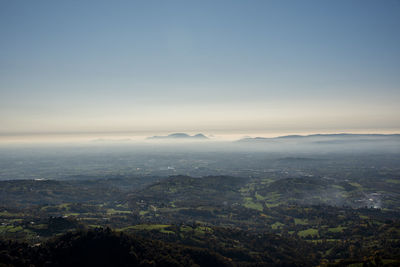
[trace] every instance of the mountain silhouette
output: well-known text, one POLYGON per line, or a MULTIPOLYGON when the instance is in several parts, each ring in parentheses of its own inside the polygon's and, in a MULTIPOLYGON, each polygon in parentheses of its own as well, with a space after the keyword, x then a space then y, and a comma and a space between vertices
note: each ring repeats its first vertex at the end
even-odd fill
POLYGON ((146 138, 148 139, 183 139, 188 140, 186 139, 204 140, 209 138, 200 133, 191 136, 191 135, 184 133, 173 133, 166 136, 154 136, 146 138))

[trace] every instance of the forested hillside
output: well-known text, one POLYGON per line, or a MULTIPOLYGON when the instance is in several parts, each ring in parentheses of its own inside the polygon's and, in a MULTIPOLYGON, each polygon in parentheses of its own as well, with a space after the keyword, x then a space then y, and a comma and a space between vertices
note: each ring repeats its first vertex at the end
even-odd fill
POLYGON ((296 266, 341 265, 356 263, 395 266, 400 263, 400 216, 398 199, 399 183, 391 178, 382 180, 378 183, 371 179, 339 179, 319 177, 265 178, 220 176, 192 177, 182 175, 170 177, 153 177, 147 180, 133 177, 123 177, 95 180, 25 180, 1 182, 0 235, 2 239, 0 262, 6 264, 44 266, 49 264, 69 266, 77 259, 105 266, 123 266, 128 263, 185 266, 191 265, 210 266, 199 258, 221 265, 247 266, 254 265, 296 266), (98 254, 107 258, 93 257, 98 254), (160 248, 160 253, 155 253, 156 248, 160 248), (121 260, 113 263, 115 257, 121 260))

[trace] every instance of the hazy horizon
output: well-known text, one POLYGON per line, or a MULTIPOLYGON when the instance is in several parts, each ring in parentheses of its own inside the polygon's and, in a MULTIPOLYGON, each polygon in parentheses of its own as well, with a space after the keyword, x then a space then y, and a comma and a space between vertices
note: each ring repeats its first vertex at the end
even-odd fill
MULTIPOLYGON (((156 136, 164 136, 176 133, 185 133, 191 135, 202 133, 207 137, 206 141, 225 142, 236 141, 245 138, 249 138, 261 137, 270 138, 293 135, 300 135, 304 136, 318 134, 396 134, 400 134, 400 130, 393 129, 392 131, 379 131, 367 130, 355 130, 351 131, 347 130, 339 131, 321 131, 317 132, 313 131, 305 131, 269 132, 200 132, 190 132, 186 131, 166 132, 107 132, 109 133, 101 132, 71 133, 38 133, 0 134, 0 145, 11 144, 30 144, 63 143, 78 144, 93 143, 102 141, 109 142, 134 142, 132 143, 154 142, 154 140, 148 140, 149 137, 156 136)), ((166 142, 171 142, 171 140, 167 140, 166 142)))
POLYGON ((28 142, 52 136, 64 140, 91 136, 98 138, 120 136, 148 136, 175 132, 200 133, 234 139, 240 136, 275 136, 291 134, 333 133, 400 133, 400 42, 400 1, 336 1, 332 2, 310 1, 255 1, 251 3, 239 1, 164 2, 108 1, 60 2, 46 1, 1 1, 0 7, 0 142, 28 142))

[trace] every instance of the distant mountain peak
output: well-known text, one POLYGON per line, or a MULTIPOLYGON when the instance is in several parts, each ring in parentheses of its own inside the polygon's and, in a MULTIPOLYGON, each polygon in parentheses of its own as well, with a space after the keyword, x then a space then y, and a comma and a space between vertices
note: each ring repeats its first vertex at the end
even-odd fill
POLYGON ((209 139, 204 134, 200 133, 194 135, 190 135, 185 133, 173 133, 166 136, 154 136, 146 138, 148 139, 186 139, 184 140, 190 139, 194 139, 198 140, 203 139, 209 139))
POLYGON ((253 138, 249 137, 238 140, 238 142, 271 142, 281 140, 335 140, 355 140, 359 139, 372 140, 380 140, 394 138, 399 138, 400 134, 362 134, 340 133, 334 134, 322 134, 300 135, 290 135, 267 138, 269 137, 255 137, 253 138))
POLYGON ((201 133, 199 133, 195 135, 192 137, 197 138, 203 138, 208 139, 208 137, 207 137, 201 133))
POLYGON ((191 136, 185 133, 174 133, 172 134, 171 134, 167 136, 164 137, 175 138, 188 138, 191 136))

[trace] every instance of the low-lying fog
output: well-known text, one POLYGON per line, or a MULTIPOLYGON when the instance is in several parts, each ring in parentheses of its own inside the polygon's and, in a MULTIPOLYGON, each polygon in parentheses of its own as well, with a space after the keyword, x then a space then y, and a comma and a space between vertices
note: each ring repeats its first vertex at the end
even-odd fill
POLYGON ((400 164, 400 135, 344 135, 288 136, 275 138, 249 138, 233 141, 216 141, 210 138, 197 140, 187 139, 182 140, 165 138, 161 140, 147 139, 141 142, 133 141, 126 139, 100 139, 77 143, 49 144, 44 143, 4 145, 0 147, 0 180, 19 179, 63 179, 75 176, 86 176, 90 178, 99 178, 118 175, 140 175, 165 176, 181 174, 195 176, 217 175, 250 176, 261 176, 269 172, 277 170, 287 172, 289 176, 297 176, 301 173, 325 169, 329 170, 332 165, 339 166, 354 165, 353 169, 362 168, 380 168, 389 167, 398 168, 400 164))

